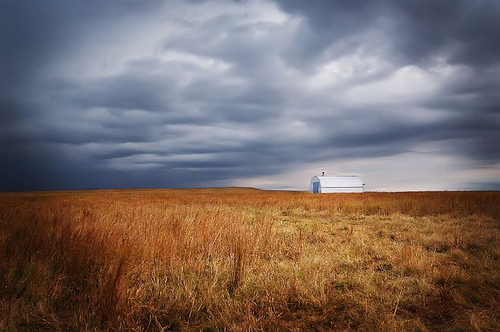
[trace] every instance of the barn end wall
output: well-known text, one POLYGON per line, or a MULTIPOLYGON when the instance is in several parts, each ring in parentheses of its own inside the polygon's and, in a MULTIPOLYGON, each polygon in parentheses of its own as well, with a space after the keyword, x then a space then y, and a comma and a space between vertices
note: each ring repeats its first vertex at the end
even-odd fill
POLYGON ((312 193, 321 193, 321 187, 319 178, 316 176, 315 176, 311 179, 310 184, 310 190, 308 190, 312 193), (315 191, 316 190, 318 191, 315 191))

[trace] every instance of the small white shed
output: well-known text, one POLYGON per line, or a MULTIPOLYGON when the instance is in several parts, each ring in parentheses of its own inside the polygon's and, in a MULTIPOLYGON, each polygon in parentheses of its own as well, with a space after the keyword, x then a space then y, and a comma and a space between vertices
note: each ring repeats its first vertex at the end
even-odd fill
POLYGON ((363 186, 365 185, 359 176, 313 176, 310 182, 310 192, 313 193, 363 193, 363 186))

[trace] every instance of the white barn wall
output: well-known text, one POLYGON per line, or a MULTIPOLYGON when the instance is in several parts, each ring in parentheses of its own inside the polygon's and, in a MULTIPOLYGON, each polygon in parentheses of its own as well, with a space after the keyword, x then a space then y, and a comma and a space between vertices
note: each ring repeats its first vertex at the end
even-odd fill
POLYGON ((357 176, 338 176, 334 177, 322 176, 314 176, 310 182, 310 192, 317 193, 362 193, 364 184, 362 180, 357 176))
POLYGON ((363 188, 321 188, 320 194, 321 193, 361 193, 363 192, 363 188))

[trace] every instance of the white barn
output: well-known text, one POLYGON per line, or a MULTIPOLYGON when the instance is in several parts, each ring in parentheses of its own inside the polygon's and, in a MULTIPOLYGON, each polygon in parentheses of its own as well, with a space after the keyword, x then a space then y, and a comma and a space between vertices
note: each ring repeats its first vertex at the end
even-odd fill
POLYGON ((359 176, 326 176, 315 176, 311 178, 310 185, 310 192, 313 193, 363 193, 363 186, 365 185, 359 176))

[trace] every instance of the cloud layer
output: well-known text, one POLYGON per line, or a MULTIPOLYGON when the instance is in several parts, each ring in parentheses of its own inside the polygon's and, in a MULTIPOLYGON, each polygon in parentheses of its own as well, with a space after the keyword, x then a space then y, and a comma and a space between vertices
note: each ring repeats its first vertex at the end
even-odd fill
POLYGON ((359 173, 373 190, 497 188, 500 177, 500 70, 500 3, 496 1, 309 1, 118 1, 114 2, 46 1, 28 5, 11 0, 0 1, 0 112, 0 148, 2 159, 0 189, 8 190, 113 187, 183 187, 213 185, 244 185, 272 188, 307 189, 309 178, 315 173, 359 173))

